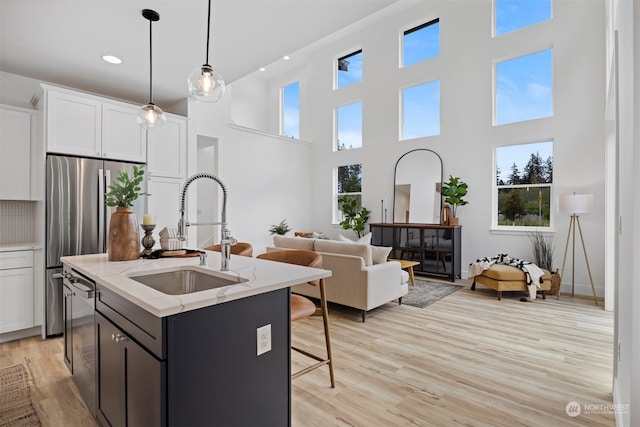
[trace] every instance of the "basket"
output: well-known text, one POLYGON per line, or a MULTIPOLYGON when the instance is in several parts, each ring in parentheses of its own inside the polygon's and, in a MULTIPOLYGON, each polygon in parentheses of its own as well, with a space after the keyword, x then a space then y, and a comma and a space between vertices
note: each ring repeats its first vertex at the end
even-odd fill
POLYGON ((550 280, 551 286, 549 291, 547 291, 547 295, 556 295, 559 291, 561 283, 561 277, 559 273, 557 272, 553 272, 555 273, 551 273, 551 277, 550 280))

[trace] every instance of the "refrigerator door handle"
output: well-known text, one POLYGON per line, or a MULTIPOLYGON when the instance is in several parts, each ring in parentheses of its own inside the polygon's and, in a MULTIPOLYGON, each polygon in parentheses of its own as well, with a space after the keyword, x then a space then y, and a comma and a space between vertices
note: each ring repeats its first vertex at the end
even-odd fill
POLYGON ((105 203, 105 169, 100 168, 98 172, 98 230, 98 247, 103 253, 105 249, 105 235, 106 237, 105 228, 105 212, 106 208, 105 203))

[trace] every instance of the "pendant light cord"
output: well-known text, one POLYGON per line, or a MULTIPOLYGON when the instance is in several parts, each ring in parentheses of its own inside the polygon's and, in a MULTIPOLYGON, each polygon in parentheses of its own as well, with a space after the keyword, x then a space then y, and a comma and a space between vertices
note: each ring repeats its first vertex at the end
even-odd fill
POLYGON ((150 27, 150 53, 149 57, 150 59, 150 76, 149 80, 150 104, 153 104, 152 80, 153 71, 152 62, 152 24, 153 20, 149 19, 150 27))
POLYGON ((207 33, 206 54, 206 63, 208 66, 209 62, 209 46, 210 32, 211 12, 211 0, 209 0, 208 3, 208 10, 207 29, 207 33))

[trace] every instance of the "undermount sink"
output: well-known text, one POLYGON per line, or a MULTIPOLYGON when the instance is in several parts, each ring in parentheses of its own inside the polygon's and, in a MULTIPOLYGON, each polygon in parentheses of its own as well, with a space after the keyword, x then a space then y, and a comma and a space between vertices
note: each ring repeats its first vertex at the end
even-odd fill
POLYGON ((216 272, 203 269, 193 266, 184 266, 174 270, 155 273, 138 273, 128 275, 131 279, 165 294, 174 295, 179 295, 203 291, 227 286, 248 281, 247 279, 236 277, 221 277, 215 274, 216 272))

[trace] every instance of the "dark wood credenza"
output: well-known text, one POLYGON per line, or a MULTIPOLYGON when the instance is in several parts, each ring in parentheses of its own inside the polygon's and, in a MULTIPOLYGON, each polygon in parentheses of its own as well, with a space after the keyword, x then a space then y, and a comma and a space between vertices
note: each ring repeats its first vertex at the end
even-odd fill
POLYGON ((369 223, 372 236, 371 244, 377 246, 393 247, 389 258, 410 260, 420 263, 413 268, 415 272, 437 276, 443 276, 453 281, 461 276, 461 225, 453 226, 433 224, 403 223, 369 223))

